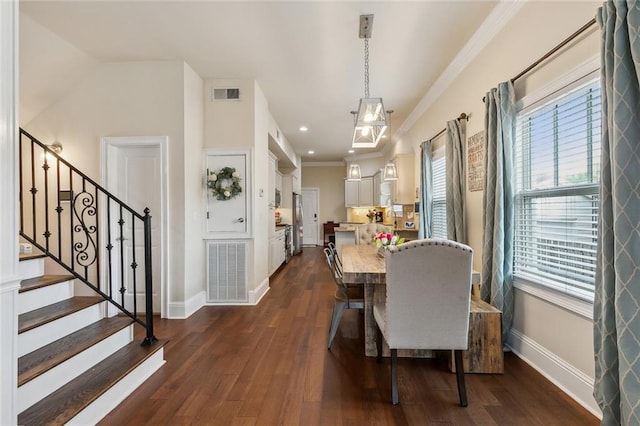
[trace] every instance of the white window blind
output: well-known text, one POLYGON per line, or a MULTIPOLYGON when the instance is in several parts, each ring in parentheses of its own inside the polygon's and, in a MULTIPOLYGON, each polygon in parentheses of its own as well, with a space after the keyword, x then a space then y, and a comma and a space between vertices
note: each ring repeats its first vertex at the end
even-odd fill
POLYGON ((432 220, 431 227, 432 237, 437 238, 447 238, 446 196, 446 158, 444 155, 444 149, 434 151, 432 158, 432 174, 433 178, 432 199, 432 220))
POLYGON ((598 189, 600 165, 601 101, 599 81, 593 81, 553 96, 518 114, 516 136, 516 213, 514 259, 514 275, 589 300, 593 299, 596 262, 597 222, 599 204, 598 189))

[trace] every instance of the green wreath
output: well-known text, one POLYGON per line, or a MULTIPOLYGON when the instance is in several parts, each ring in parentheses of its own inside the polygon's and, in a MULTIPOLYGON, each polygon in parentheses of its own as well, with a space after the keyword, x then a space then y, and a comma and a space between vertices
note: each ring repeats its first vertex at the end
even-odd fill
POLYGON ((237 196, 242 192, 242 188, 240 185, 240 178, 235 168, 229 167, 224 167, 217 171, 210 172, 207 182, 207 186, 211 191, 213 196, 215 196, 217 200, 228 200, 237 196))

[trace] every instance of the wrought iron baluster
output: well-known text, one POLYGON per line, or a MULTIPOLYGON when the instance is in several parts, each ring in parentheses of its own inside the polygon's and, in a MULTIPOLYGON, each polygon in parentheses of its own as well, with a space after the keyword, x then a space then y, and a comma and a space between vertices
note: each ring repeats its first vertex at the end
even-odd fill
POLYGON ((35 186, 35 146, 32 141, 31 146, 31 187, 30 191, 32 195, 32 230, 34 238, 37 234, 36 215, 36 194, 38 190, 35 186))
POLYGON ((123 207, 120 203, 119 215, 119 219, 118 223, 119 225, 120 257, 120 285, 121 301, 121 305, 124 306, 125 281, 124 262, 124 258, 123 227, 124 223, 123 214, 123 207))
POLYGON ((153 308, 152 297, 153 293, 152 270, 151 235, 151 217, 149 208, 145 208, 144 212, 145 214, 143 221, 144 223, 144 237, 145 269, 145 310, 146 336, 143 342, 144 345, 149 345, 158 340, 154 337, 153 322, 153 308))
POLYGON ((100 257, 98 249, 100 238, 99 214, 96 214, 100 211, 99 208, 99 194, 98 187, 94 185, 95 209, 95 240, 96 242, 94 250, 95 259, 96 267, 95 269, 96 273, 96 285, 100 290, 104 290, 101 287, 100 257))
MULTIPOLYGON (((78 197, 77 195, 73 195, 70 201, 70 210, 72 210, 69 215, 70 221, 70 247, 69 245, 70 253, 70 262, 71 270, 75 271, 75 262, 74 249, 75 245, 74 220, 74 215, 73 211, 78 197)), ((69 167, 69 183, 71 194, 74 194, 73 187, 73 170, 69 167)))
POLYGON ((44 212, 45 230, 43 234, 45 241, 46 252, 49 253, 49 246, 50 238, 51 234, 49 230, 49 195, 48 174, 49 170, 48 157, 48 152, 45 148, 44 153, 44 161, 42 167, 43 171, 44 185, 44 212))
POLYGON ((106 210, 107 208, 107 243, 108 269, 107 273, 108 281, 108 294, 111 299, 113 292, 112 286, 113 282, 112 277, 112 250, 113 248, 111 230, 111 197, 107 194, 106 210))
POLYGON ((131 221, 132 225, 131 227, 132 241, 131 245, 132 261, 131 265, 132 273, 132 283, 133 291, 132 289, 133 299, 133 312, 137 317, 137 268, 135 244, 135 227, 136 223, 134 214, 132 211, 131 216, 131 221))
POLYGON ((57 254, 60 259, 62 258, 62 237, 61 214, 64 209, 61 206, 60 188, 61 184, 60 167, 60 160, 56 158, 56 169, 57 191, 57 205, 56 209, 57 215, 57 231, 58 249, 57 254))
POLYGON ((24 233, 24 214, 23 193, 24 189, 23 172, 24 174, 23 167, 23 139, 24 135, 20 129, 19 144, 19 179, 19 194, 20 216, 20 231, 24 233))

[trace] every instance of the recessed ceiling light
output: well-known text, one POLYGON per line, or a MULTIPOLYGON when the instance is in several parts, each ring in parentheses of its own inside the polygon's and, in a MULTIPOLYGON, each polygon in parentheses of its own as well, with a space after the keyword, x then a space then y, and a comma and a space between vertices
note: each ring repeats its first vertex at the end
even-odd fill
POLYGON ((348 153, 352 154, 353 153, 356 151, 354 149, 350 149, 349 151, 348 149, 348 153))
POLYGON ((300 126, 299 129, 300 132, 306 132, 308 131, 308 127, 304 126, 300 126))
POLYGON ((313 155, 315 152, 316 151, 310 150, 309 149, 308 154, 313 155))

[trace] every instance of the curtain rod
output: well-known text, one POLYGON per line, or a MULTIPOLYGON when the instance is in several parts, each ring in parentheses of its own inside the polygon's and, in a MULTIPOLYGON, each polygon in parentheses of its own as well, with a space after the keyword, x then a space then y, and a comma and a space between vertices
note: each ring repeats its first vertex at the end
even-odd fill
MULTIPOLYGON (((434 140, 443 134, 447 129, 447 127, 446 127, 440 131, 434 135, 434 136, 429 139, 427 139, 427 141, 434 140)), ((469 116, 465 113, 463 111, 457 119, 461 120, 464 119, 469 119, 469 116)))
POLYGON ((534 68, 557 52, 559 50, 572 41, 597 22, 595 18, 594 18, 587 23, 568 37, 563 41, 548 52, 514 77, 511 80, 512 84, 514 82, 526 74, 534 68))

